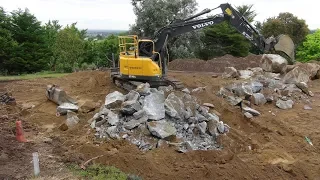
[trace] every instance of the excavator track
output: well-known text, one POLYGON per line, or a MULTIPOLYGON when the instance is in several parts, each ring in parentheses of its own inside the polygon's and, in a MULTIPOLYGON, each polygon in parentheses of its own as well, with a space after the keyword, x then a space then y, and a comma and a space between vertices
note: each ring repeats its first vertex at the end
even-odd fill
MULTIPOLYGON (((127 91, 135 90, 140 84, 147 83, 142 81, 137 81, 125 79, 121 77, 121 76, 117 74, 113 74, 112 76, 112 80, 114 84, 118 87, 127 91)), ((184 87, 183 83, 176 79, 167 77, 165 78, 164 78, 160 81, 148 81, 146 82, 150 84, 150 87, 155 88, 157 88, 161 86, 167 86, 171 85, 175 90, 182 90, 184 87)))
POLYGON ((164 78, 164 79, 168 85, 171 85, 174 89, 178 90, 182 90, 184 87, 183 83, 180 81, 176 79, 168 77, 164 78))

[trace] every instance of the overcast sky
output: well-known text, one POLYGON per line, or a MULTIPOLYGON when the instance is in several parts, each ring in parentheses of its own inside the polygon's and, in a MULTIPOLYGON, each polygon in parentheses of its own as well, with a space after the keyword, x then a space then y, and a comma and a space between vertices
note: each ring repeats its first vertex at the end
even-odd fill
MULTIPOLYGON (((78 27, 82 29, 103 29, 126 30, 129 28, 129 24, 133 24, 135 19, 130 1, 132 0, 0 0, 0 6, 4 7, 6 11, 11 11, 20 8, 27 8, 41 21, 46 22, 51 19, 52 20, 56 19, 63 25, 70 24, 73 22, 78 22, 78 27)), ((320 28, 320 22, 318 13, 320 3, 316 0, 227 0, 197 0, 198 4, 198 12, 205 8, 212 8, 216 7, 222 3, 229 3, 234 6, 245 4, 254 4, 254 8, 258 14, 256 20, 262 21, 269 17, 278 15, 281 12, 290 12, 299 17, 305 19, 310 29, 320 28)), ((214 11, 214 13, 220 13, 221 9, 214 11)))

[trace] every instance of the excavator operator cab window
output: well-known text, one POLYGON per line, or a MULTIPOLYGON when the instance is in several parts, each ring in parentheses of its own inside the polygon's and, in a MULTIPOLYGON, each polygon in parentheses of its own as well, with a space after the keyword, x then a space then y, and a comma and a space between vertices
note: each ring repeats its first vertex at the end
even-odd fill
POLYGON ((151 41, 139 41, 139 56, 147 57, 151 57, 153 54, 154 43, 151 41))

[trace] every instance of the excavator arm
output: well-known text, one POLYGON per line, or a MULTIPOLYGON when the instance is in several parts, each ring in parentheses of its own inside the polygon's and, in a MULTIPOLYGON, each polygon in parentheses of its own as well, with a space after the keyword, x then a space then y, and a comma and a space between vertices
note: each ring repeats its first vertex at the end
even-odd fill
POLYGON ((197 14, 185 19, 181 20, 177 20, 162 28, 157 31, 153 39, 154 45, 154 51, 160 53, 154 54, 150 53, 150 48, 146 50, 147 45, 143 43, 140 46, 140 51, 150 55, 152 59, 156 61, 161 57, 161 62, 163 70, 163 74, 166 75, 166 67, 167 43, 170 38, 186 33, 197 30, 223 22, 227 21, 240 33, 259 49, 264 53, 277 53, 283 56, 288 60, 289 64, 293 64, 294 60, 294 45, 290 37, 285 35, 281 35, 276 38, 272 37, 265 39, 262 34, 251 25, 245 17, 241 15, 238 11, 233 8, 230 4, 226 3, 227 4, 222 4, 216 8, 212 9, 207 9, 197 14), (202 19, 198 19, 199 16, 209 13, 214 10, 220 8, 221 8, 222 12, 221 14, 214 15, 214 16, 202 19))

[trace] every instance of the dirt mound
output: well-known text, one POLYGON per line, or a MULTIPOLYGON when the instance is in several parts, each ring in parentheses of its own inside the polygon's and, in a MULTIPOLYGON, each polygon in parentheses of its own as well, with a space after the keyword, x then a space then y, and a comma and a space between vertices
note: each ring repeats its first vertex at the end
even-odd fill
MULTIPOLYGON (((55 113, 57 105, 47 100, 45 96, 45 89, 48 84, 56 84, 62 87, 66 93, 80 101, 90 100, 104 102, 106 95, 116 90, 121 91, 112 84, 108 72, 90 71, 71 74, 61 78, 29 80, 10 83, 7 87, 16 99, 18 106, 26 103, 36 105, 23 115, 23 119, 30 124, 35 124, 42 135, 52 139, 51 145, 38 144, 35 148, 47 151, 53 150, 54 155, 64 162, 80 164, 93 157, 102 156, 92 162, 115 166, 126 173, 135 174, 145 179, 213 179, 217 177, 224 179, 319 179, 320 150, 317 145, 320 143, 319 122, 320 111, 316 108, 320 105, 320 81, 313 81, 309 88, 315 95, 311 105, 315 109, 307 111, 303 109, 303 104, 298 104, 288 111, 281 111, 273 105, 262 106, 256 108, 262 115, 250 121, 244 118, 239 108, 228 105, 223 99, 216 96, 221 86, 237 81, 236 79, 226 80, 219 77, 214 79, 210 74, 188 73, 169 73, 169 75, 181 80, 189 89, 206 86, 206 90, 195 94, 200 103, 211 103, 215 106, 214 110, 231 128, 228 134, 219 138, 219 142, 223 145, 223 150, 217 151, 194 151, 187 153, 178 153, 172 148, 165 147, 148 152, 142 152, 135 146, 124 140, 108 142, 94 140, 94 131, 87 122, 98 110, 88 113, 79 113, 80 122, 72 129, 65 131, 60 131, 58 126, 66 120, 65 116, 56 117, 55 113), (309 145, 305 140, 305 135, 312 140, 314 146, 309 145)), ((22 164, 9 159, 6 166, 0 174, 10 171, 16 167, 11 164, 22 164)), ((219 62, 243 62, 227 56, 219 62)), ((258 60, 260 56, 254 56, 246 63, 258 60)), ((42 163, 42 169, 49 165, 47 160, 42 163)), ((51 173, 57 173, 58 171, 51 169, 51 173)), ((9 127, 4 132, 12 131, 9 127)), ((7 139, 4 143, 1 139, 0 144, 7 143, 7 139)), ((1 125, 0 127, 9 126, 8 124, 1 125)), ((10 115, 12 112, 2 112, 10 115)))
POLYGON ((259 67, 261 57, 263 56, 259 55, 250 55, 246 57, 235 57, 231 55, 227 55, 220 57, 216 58, 206 61, 198 59, 178 59, 173 61, 169 63, 169 70, 184 71, 191 71, 206 72, 223 73, 225 69, 225 67, 230 67, 230 66, 234 67, 238 70, 244 70, 248 68, 259 67))

